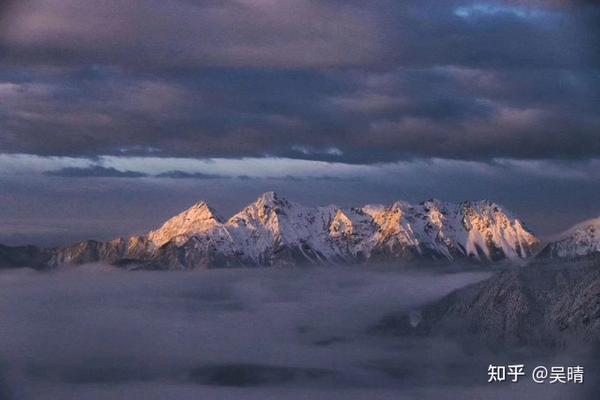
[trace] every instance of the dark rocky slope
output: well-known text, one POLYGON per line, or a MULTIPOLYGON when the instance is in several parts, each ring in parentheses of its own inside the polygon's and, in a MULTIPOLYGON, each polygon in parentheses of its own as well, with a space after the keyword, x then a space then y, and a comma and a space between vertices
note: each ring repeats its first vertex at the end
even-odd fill
POLYGON ((518 346, 522 345, 549 346, 565 346, 572 342, 600 343, 600 263, 588 263, 584 265, 574 265, 561 266, 541 265, 503 271, 487 280, 456 291, 437 302, 416 311, 387 316, 372 329, 372 333, 388 335, 448 335, 468 341, 478 341, 487 345, 518 346))
POLYGON ((5 269, 22 268, 27 267, 41 270, 47 268, 49 262, 53 254, 52 250, 41 248, 34 246, 27 246, 13 247, 5 246, 0 244, 0 269, 5 269))

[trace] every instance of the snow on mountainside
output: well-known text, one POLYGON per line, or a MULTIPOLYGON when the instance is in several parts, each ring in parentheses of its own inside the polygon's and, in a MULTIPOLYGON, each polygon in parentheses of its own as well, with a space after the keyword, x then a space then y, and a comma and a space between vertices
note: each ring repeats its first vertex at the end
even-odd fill
POLYGON ((307 208, 282 198, 271 191, 260 196, 255 203, 248 206, 229 220, 226 227, 234 239, 238 251, 246 255, 259 264, 263 263, 264 256, 270 252, 275 253, 288 249, 297 250, 297 255, 314 262, 322 261, 334 255, 333 250, 326 243, 326 233, 330 222, 335 212, 334 207, 307 208))
POLYGON ((59 250, 53 258, 52 265, 100 261, 119 263, 138 261, 146 268, 182 269, 224 267, 371 262, 382 262, 400 259, 453 260, 467 258, 478 261, 519 260, 529 257, 538 241, 520 222, 496 204, 484 201, 455 204, 432 200, 415 205, 397 202, 388 207, 371 205, 360 208, 318 207, 307 207, 291 202, 269 191, 225 222, 221 221, 207 204, 199 203, 168 221, 160 228, 143 237, 120 239, 110 242, 84 242, 59 250))
POLYGON ((573 259, 583 257, 589 257, 600 256, 600 218, 596 218, 581 222, 559 236, 557 240, 553 241, 544 247, 544 249, 538 254, 537 258, 548 259, 556 258, 563 259, 573 259))
POLYGON ((500 346, 545 346, 559 348, 563 351, 570 344, 579 346, 583 343, 600 344, 600 269, 595 266, 577 266, 566 264, 559 267, 507 269, 479 283, 461 288, 440 299, 417 310, 390 313, 371 328, 369 333, 387 336, 420 336, 431 335, 457 338, 470 344, 478 342, 492 346, 496 349, 500 346))
POLYGON ((406 203, 396 203, 375 217, 375 220, 381 228, 375 235, 375 239, 381 243, 380 247, 391 249, 395 246, 416 251, 418 255, 430 258, 446 258, 450 260, 466 256, 481 260, 498 260, 506 258, 516 260, 528 257, 532 249, 538 242, 536 238, 524 229, 520 221, 503 211, 499 205, 487 201, 471 202, 463 202, 459 204, 448 203, 437 200, 430 200, 414 206, 406 203))
POLYGON ((196 234, 202 233, 208 231, 221 225, 221 223, 215 215, 214 211, 204 202, 200 202, 189 209, 165 222, 163 226, 157 230, 150 232, 148 235, 149 240, 159 247, 170 241, 174 240, 181 244, 196 234))

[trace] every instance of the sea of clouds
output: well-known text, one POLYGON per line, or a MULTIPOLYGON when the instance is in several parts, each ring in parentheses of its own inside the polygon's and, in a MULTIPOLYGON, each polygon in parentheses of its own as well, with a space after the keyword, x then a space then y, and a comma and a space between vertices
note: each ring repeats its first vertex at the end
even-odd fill
POLYGON ((463 271, 446 272, 353 268, 217 270, 190 272, 126 272, 100 265, 90 265, 71 270, 49 273, 22 270, 0 272, 0 399, 333 399, 405 399, 504 398, 518 396, 552 399, 573 387, 537 386, 528 383, 493 385, 487 383, 487 365, 504 357, 483 349, 473 349, 446 338, 401 338, 374 335, 369 329, 386 314, 418 309, 456 289, 489 277, 489 272, 463 271))

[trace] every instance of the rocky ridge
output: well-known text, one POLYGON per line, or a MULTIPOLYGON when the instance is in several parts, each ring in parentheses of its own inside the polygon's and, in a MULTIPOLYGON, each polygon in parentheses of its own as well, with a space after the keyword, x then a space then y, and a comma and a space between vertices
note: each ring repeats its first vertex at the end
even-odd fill
POLYGON ((502 260, 519 262, 530 256, 539 242, 518 220, 500 206, 488 201, 464 202, 457 204, 431 200, 414 205, 399 201, 389 206, 367 206, 356 208, 342 208, 332 205, 324 207, 306 207, 286 199, 273 192, 267 192, 225 222, 206 203, 201 202, 164 223, 161 227, 144 236, 117 239, 109 242, 87 241, 56 250, 49 264, 53 266, 99 262, 105 262, 141 268, 176 269, 273 266, 314 264, 384 262, 396 260, 456 260, 467 259, 479 262, 492 262, 502 260))

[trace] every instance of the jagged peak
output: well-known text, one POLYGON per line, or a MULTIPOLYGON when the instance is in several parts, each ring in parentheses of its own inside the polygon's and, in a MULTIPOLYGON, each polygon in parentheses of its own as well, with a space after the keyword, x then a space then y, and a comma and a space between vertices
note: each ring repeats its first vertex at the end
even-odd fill
POLYGON ((466 208, 474 208, 478 210, 485 210, 496 209, 501 212, 506 212, 506 208, 497 203, 487 199, 483 199, 479 200, 466 200, 459 203, 462 206, 466 208))
POLYGON ((221 220, 217 217, 215 212, 207 203, 202 201, 196 204, 179 214, 165 222, 159 229, 152 231, 148 234, 148 239, 159 247, 176 238, 188 238, 199 233, 205 232, 217 226, 221 225, 221 220))
POLYGON ((297 204, 291 202, 277 193, 272 191, 261 194, 255 202, 247 206, 242 213, 247 212, 253 209, 257 211, 259 215, 263 216, 267 214, 273 213, 277 215, 282 215, 287 213, 285 212, 295 205, 297 206, 297 204))
POLYGON ((364 214, 369 216, 370 218, 374 219, 376 218, 386 210, 386 206, 379 204, 368 204, 360 208, 360 209, 364 214))
POLYGON ((555 236, 548 238, 549 242, 545 248, 539 253, 537 257, 542 258, 573 258, 591 256, 597 256, 600 252, 600 217, 580 222, 569 229, 555 236))
POLYGON ((267 206, 272 208, 281 207, 289 207, 291 203, 285 198, 273 191, 269 191, 262 194, 258 197, 254 204, 255 205, 263 206, 267 206))
POLYGON ((368 215, 360 208, 349 208, 345 209, 341 208, 336 208, 331 222, 333 223, 337 221, 345 221, 350 224, 354 223, 353 222, 353 218, 359 218, 368 215))
POLYGON ((498 217, 505 218, 512 223, 524 226, 519 218, 509 210, 500 204, 489 200, 468 201, 464 201, 458 204, 464 212, 465 217, 472 216, 479 216, 485 218, 497 219, 498 217))
POLYGON ((195 204, 191 207, 188 209, 202 208, 206 208, 211 209, 211 208, 205 201, 201 201, 195 204))
POLYGON ((421 202, 418 204, 425 206, 432 206, 439 207, 447 205, 448 203, 437 198, 428 198, 430 199, 421 202))
POLYGON ((553 238, 555 240, 559 240, 569 238, 575 234, 584 232, 592 230, 592 231, 597 232, 600 238, 600 217, 597 217, 580 222, 553 238))
POLYGON ((335 224, 340 222, 341 221, 348 224, 352 224, 352 218, 348 215, 348 211, 340 208, 338 208, 335 212, 335 213, 331 221, 331 224, 335 224))
POLYGON ((257 201, 263 200, 264 201, 272 201, 280 197, 277 192, 273 191, 267 191, 258 196, 257 201))
POLYGON ((195 204, 191 207, 173 218, 184 217, 189 219, 187 220, 202 219, 213 219, 217 221, 217 222, 221 222, 213 208, 209 206, 206 202, 202 201, 195 204))
POLYGON ((403 212, 408 209, 412 208, 414 206, 413 205, 407 202, 401 200, 397 200, 388 207, 386 207, 384 211, 390 211, 399 210, 403 212))
MULTIPOLYGON (((518 259, 528 257, 537 241, 518 221, 505 218, 503 209, 487 200, 473 202, 447 203, 434 199, 414 205, 399 200, 390 206, 369 205, 359 208, 341 208, 334 205, 323 207, 307 207, 291 202, 274 192, 265 192, 226 223, 221 222, 207 203, 200 202, 167 221, 158 229, 136 240, 82 244, 90 248, 84 255, 91 257, 166 257, 179 263, 180 255, 188 257, 187 266, 194 267, 200 259, 210 264, 213 256, 220 260, 221 256, 233 263, 244 263, 250 260, 258 265, 268 265, 279 257, 305 257, 313 262, 337 262, 341 260, 368 260, 372 257, 426 257, 454 259, 463 256, 495 260, 500 258, 518 259), (185 252, 170 253, 170 249, 176 249, 185 245, 185 252), (104 252, 98 256, 96 249, 104 252)), ((70 262, 73 254, 83 254, 83 249, 72 247, 61 250, 56 262, 70 262)))
POLYGON ((244 225, 253 220, 258 220, 262 225, 267 224, 269 220, 276 223, 279 217, 286 214, 286 212, 292 205, 289 201, 273 191, 269 191, 262 194, 252 203, 247 206, 241 211, 231 217, 227 223, 235 225, 240 224, 244 225))

